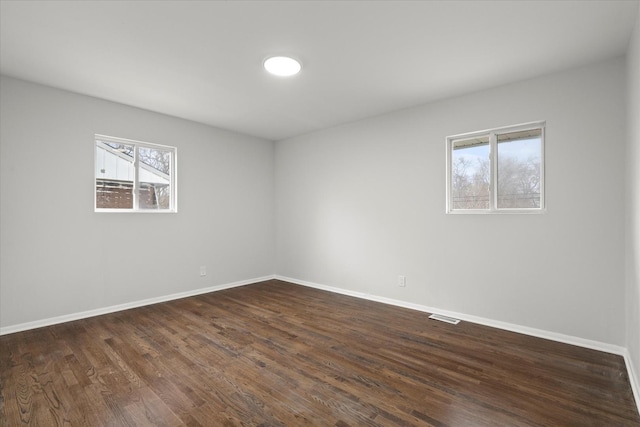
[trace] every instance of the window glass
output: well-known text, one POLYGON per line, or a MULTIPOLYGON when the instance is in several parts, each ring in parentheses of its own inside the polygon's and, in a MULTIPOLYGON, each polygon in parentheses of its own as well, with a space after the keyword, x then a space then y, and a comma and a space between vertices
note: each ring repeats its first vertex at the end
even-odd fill
POLYGON ((176 149, 171 147, 96 135, 95 144, 95 183, 96 187, 95 202, 95 209, 101 211, 155 211, 176 212, 176 206, 175 169, 176 149))
POLYGON ((540 208, 541 162, 541 129, 501 134, 497 136, 497 204, 498 208, 540 208))
POLYGON ((538 122, 448 137, 447 142, 447 213, 542 212, 544 207, 544 122, 538 122))
POLYGON ((134 147, 131 145, 100 141, 96 141, 96 208, 107 209, 133 209, 134 168, 134 147))
POLYGON ((488 209, 490 205, 490 148, 488 135, 478 138, 458 140, 453 142, 452 165, 452 197, 453 209, 488 209))
POLYGON ((141 147, 137 149, 140 162, 140 174, 139 178, 140 186, 139 194, 140 198, 139 209, 170 209, 171 164, 172 152, 169 150, 165 150, 153 148, 141 147))

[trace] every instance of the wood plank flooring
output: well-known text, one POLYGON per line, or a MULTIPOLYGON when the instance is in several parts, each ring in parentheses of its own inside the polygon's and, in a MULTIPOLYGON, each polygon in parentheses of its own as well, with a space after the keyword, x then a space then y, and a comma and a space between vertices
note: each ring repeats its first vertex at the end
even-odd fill
POLYGON ((427 314, 272 280, 266 282, 0 337, 0 425, 10 426, 354 426, 640 426, 640 420, 622 357, 463 322, 456 326, 427 319, 427 314))

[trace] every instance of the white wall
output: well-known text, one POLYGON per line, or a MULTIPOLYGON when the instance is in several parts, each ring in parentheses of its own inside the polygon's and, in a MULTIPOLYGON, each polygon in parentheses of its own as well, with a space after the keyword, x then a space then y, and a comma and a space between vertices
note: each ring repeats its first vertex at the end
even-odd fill
POLYGON ((625 344, 624 285, 624 244, 625 62, 620 59, 372 118, 276 143, 277 273, 282 276, 350 291, 384 297, 620 346, 625 344), (445 137, 449 135, 538 120, 546 120, 547 213, 543 215, 445 215, 445 137), (397 287, 397 275, 407 275, 406 289, 397 287))
POLYGON ((635 373, 635 382, 640 388, 640 9, 639 9, 634 33, 628 53, 628 109, 627 113, 629 129, 627 158, 628 172, 627 181, 628 185, 627 224, 628 228, 627 237, 627 284, 626 307, 627 325, 626 344, 635 373))
POLYGON ((4 77, 0 80, 0 328, 270 275, 274 273, 297 279, 628 347, 638 367, 640 351, 638 332, 640 219, 638 99, 638 29, 626 64, 617 60, 406 110, 276 143, 274 184, 274 143, 142 110, 4 77), (447 216, 444 212, 444 139, 447 135, 535 120, 547 120, 547 213, 543 215, 447 216), (179 214, 98 214, 93 212, 93 133, 98 133, 178 146, 179 161, 179 214), (629 91, 628 204, 624 202, 625 76, 635 88, 629 91), (625 285, 625 207, 629 226, 625 285), (399 273, 407 276, 407 288, 395 286, 399 273), (199 278, 199 265, 207 265, 209 275, 199 278), (277 264, 274 269, 273 244, 277 248, 277 264))
POLYGON ((1 77, 0 144, 1 196, 0 203, 0 327, 7 328, 24 323, 261 277, 274 274, 273 180, 274 146, 272 142, 241 135, 179 119, 9 78, 1 77), (178 150, 179 213, 174 214, 93 213, 94 190, 93 137, 96 133, 176 146, 178 150), (201 278, 198 271, 201 264, 207 267, 208 275, 201 278))

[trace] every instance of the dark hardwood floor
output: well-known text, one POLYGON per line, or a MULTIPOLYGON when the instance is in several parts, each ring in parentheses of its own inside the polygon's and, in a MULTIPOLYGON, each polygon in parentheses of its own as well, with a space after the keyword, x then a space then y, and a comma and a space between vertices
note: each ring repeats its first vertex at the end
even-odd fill
POLYGON ((0 424, 8 426, 125 426, 129 425, 194 426, 640 426, 640 422, 622 357, 464 322, 456 326, 427 319, 424 313, 334 294, 274 280, 267 282, 0 337, 0 424))

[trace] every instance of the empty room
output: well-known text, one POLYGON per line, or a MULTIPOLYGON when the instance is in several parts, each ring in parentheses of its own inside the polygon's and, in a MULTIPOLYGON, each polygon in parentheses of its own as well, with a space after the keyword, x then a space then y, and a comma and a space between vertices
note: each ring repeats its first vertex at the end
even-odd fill
POLYGON ((34 1, 0 0, 0 426, 640 426, 640 1, 579 1, 34 1))

